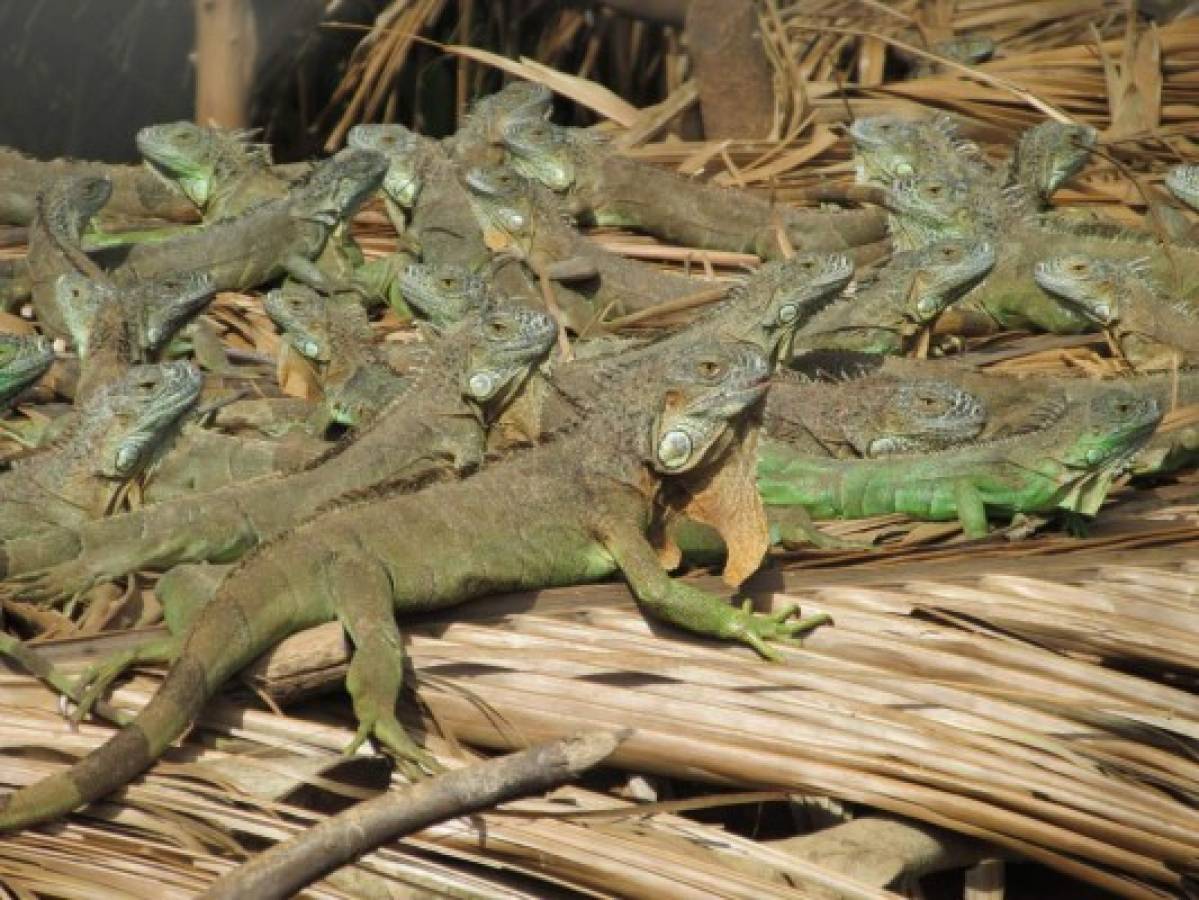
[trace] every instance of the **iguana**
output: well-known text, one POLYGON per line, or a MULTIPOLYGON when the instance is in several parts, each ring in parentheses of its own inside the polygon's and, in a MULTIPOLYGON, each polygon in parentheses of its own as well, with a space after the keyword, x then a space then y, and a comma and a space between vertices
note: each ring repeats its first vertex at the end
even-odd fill
MULTIPOLYGON (((417 250, 426 262, 457 266, 469 272, 488 277, 502 295, 516 297, 536 297, 536 285, 517 261, 509 258, 507 265, 495 265, 468 192, 461 180, 459 168, 440 142, 414 133, 400 125, 359 125, 351 129, 347 138, 349 146, 381 152, 387 157, 389 165, 383 184, 385 205, 395 228, 409 248, 417 250)), ((555 290, 566 306, 587 307, 586 299, 560 284, 555 290)))
POLYGON ((593 133, 537 120, 526 120, 508 125, 503 134, 510 164, 518 173, 563 195, 566 209, 584 223, 641 230, 670 242, 696 248, 755 253, 767 259, 783 257, 786 247, 806 251, 846 250, 886 239, 885 215, 874 209, 843 211, 801 209, 775 203, 748 190, 724 188, 684 177, 620 154, 593 133))
POLYGON ((56 289, 58 279, 62 274, 75 273, 91 279, 101 280, 105 277, 103 271, 83 250, 81 238, 86 225, 105 205, 112 193, 112 183, 104 177, 79 176, 54 183, 38 196, 35 215, 30 231, 28 254, 26 258, 32 303, 36 317, 43 330, 54 337, 66 337, 66 329, 62 314, 57 304, 56 289))
POLYGON ((267 201, 236 216, 171 239, 119 248, 126 254, 111 276, 121 285, 175 273, 203 272, 211 276, 214 290, 243 290, 263 284, 285 275, 325 293, 353 289, 346 281, 330 277, 315 264, 337 224, 349 218, 380 185, 388 164, 384 156, 368 151, 345 150, 317 165, 307 180, 297 185, 282 199, 267 201))
POLYGON ((1017 142, 1008 167, 1007 184, 1019 188, 1030 210, 1046 210, 1050 208, 1051 196, 1084 167, 1097 141, 1098 132, 1092 126, 1071 124, 1048 120, 1023 132, 1017 142))
POLYGON ((412 263, 405 267, 399 278, 399 286, 407 305, 435 330, 443 330, 456 324, 468 314, 493 298, 490 287, 485 279, 456 264, 412 263))
MULTIPOLYGON (((284 171, 273 167, 269 146, 249 143, 244 134, 184 121, 145 127, 137 133, 137 145, 149 165, 164 177, 179 184, 201 211, 205 224, 238 217, 260 204, 285 198, 292 186, 293 179, 284 171)), ((327 278, 346 284, 352 283, 362 298, 372 303, 388 302, 395 264, 385 259, 367 264, 360 248, 350 234, 347 215, 336 223, 328 241, 314 262, 327 278)))
POLYGON ((0 221, 9 224, 28 224, 33 221, 36 209, 36 198, 49 187, 68 179, 80 177, 107 179, 113 186, 112 197, 102 215, 111 224, 143 223, 154 219, 185 223, 195 221, 196 213, 188 198, 141 167, 117 165, 88 161, 61 159, 47 161, 35 159, 10 148, 0 148, 0 221))
POLYGON ((888 456, 899 453, 927 452, 967 444, 979 437, 987 422, 987 406, 980 398, 951 380, 932 377, 902 378, 873 375, 835 383, 804 381, 783 374, 777 375, 768 395, 763 420, 764 441, 758 452, 767 456, 772 442, 786 444, 789 453, 844 458, 888 456))
POLYGON ((1172 167, 1166 174, 1163 182, 1171 194, 1192 209, 1199 210, 1199 165, 1189 164, 1183 164, 1172 167))
POLYGON ((480 98, 473 104, 464 122, 457 132, 444 140, 443 144, 450 156, 463 168, 500 164, 504 161, 504 135, 509 126, 524 122, 540 122, 547 119, 551 111, 553 95, 549 88, 533 82, 516 81, 507 85, 497 92, 480 98))
POLYGON ((60 438, 58 444, 14 463, 11 470, 0 475, 0 535, 5 541, 26 536, 35 542, 47 536, 47 530, 63 532, 112 511, 112 506, 123 486, 151 464, 183 414, 196 402, 202 382, 199 373, 185 362, 133 367, 123 377, 96 393, 78 413, 60 438))
POLYGON ((81 373, 75 392, 76 403, 85 402, 92 394, 115 381, 132 365, 150 362, 164 349, 178 330, 205 307, 213 295, 211 278, 207 274, 195 272, 137 283, 126 289, 119 289, 106 280, 92 280, 75 271, 59 275, 55 286, 56 306, 62 314, 65 327, 80 357, 81 373))
POLYGON ((731 547, 725 578, 734 585, 758 567, 765 548, 765 524, 746 460, 752 449, 752 409, 764 392, 769 374, 768 362, 754 349, 716 346, 681 359, 657 360, 629 373, 641 390, 621 390, 577 432, 460 482, 435 485, 417 493, 385 492, 326 512, 248 557, 223 583, 203 615, 189 631, 162 687, 131 725, 75 767, 10 795, 0 812, 0 830, 9 832, 56 818, 108 794, 148 767, 186 730, 212 695, 241 668, 287 635, 335 619, 342 621, 356 648, 346 681, 360 726, 350 749, 370 738, 406 762, 432 769, 434 763, 406 732, 396 716, 405 662, 396 613, 448 607, 490 593, 576 584, 622 573, 640 604, 657 619, 702 636, 744 643, 771 660, 782 658, 767 642, 786 641, 828 619, 794 620, 794 606, 769 616, 733 605, 667 574, 650 539, 660 518, 679 508, 715 521, 731 547))
POLYGON ((356 428, 366 424, 410 386, 411 380, 393 370, 374 346, 374 339, 366 313, 358 304, 323 299, 310 288, 294 285, 269 292, 264 302, 264 310, 283 331, 291 347, 317 367, 322 393, 320 421, 313 423, 319 434, 330 422, 356 428))
POLYGON ((206 223, 236 216, 261 203, 286 197, 290 182, 271 168, 272 160, 269 146, 250 143, 242 133, 180 121, 143 127, 135 135, 135 142, 148 167, 168 182, 177 185, 196 207, 206 223))
POLYGON ((903 354, 914 347, 918 338, 927 332, 946 308, 964 296, 989 273, 996 260, 994 245, 983 239, 937 241, 919 250, 897 253, 869 284, 859 285, 855 296, 829 306, 800 329, 793 341, 793 353, 839 349, 888 354, 903 354))
POLYGON ((1041 260, 1034 269, 1035 279, 1042 288, 1063 299, 1106 332, 1121 357, 1137 371, 1167 370, 1192 367, 1199 363, 1199 310, 1171 299, 1161 290, 1143 264, 1075 253, 1041 260))
POLYGON ((579 333, 610 315, 623 315, 670 301, 697 296, 704 283, 611 253, 585 238, 564 219, 558 200, 551 191, 505 167, 473 168, 466 173, 466 183, 488 246, 494 251, 512 254, 520 259, 541 277, 570 281, 589 301, 581 306, 569 307, 559 302, 567 323, 579 333))
MULTIPOLYGON (((936 42, 928 47, 929 51, 939 56, 964 64, 973 65, 988 61, 994 54, 997 48, 995 40, 987 35, 967 33, 953 36, 936 42)), ((940 63, 923 56, 919 56, 897 49, 897 55, 910 65, 913 78, 930 77, 941 73, 945 67, 940 63)))
POLYGON ((1074 253, 1111 259, 1133 260, 1145 257, 1149 270, 1164 284, 1179 285, 1182 291, 1193 291, 1199 283, 1199 251, 1175 245, 1166 250, 1145 240, 1141 232, 1131 231, 1119 238, 1092 235, 1003 205, 993 206, 979 205, 978 197, 962 184, 935 176, 897 181, 891 192, 891 208, 905 221, 912 235, 919 235, 918 245, 940 239, 982 236, 995 244, 998 256, 995 267, 969 299, 955 306, 954 315, 972 309, 991 321, 991 329, 1037 329, 1061 333, 1078 333, 1095 330, 1090 319, 1038 287, 1032 275, 1036 262, 1047 257, 1074 253))
POLYGON ((0 332, 0 411, 6 409, 23 391, 41 378, 49 369, 55 358, 53 347, 47 339, 40 335, 23 335, 0 332))
POLYGON ((147 567, 164 569, 185 561, 228 561, 281 532, 342 495, 394 480, 447 469, 465 473, 483 461, 486 427, 520 389, 530 371, 547 353, 555 335, 551 320, 542 313, 511 303, 491 306, 447 334, 432 348, 429 363, 408 391, 399 396, 369 424, 301 472, 243 483, 202 496, 160 504, 81 528, 53 542, 32 540, 3 546, 0 567, 8 574, 44 569, 9 587, 11 594, 52 600, 87 586, 147 567))
POLYGON ((1054 413, 1043 429, 941 451, 866 460, 817 458, 777 447, 759 461, 758 486, 766 506, 802 506, 815 518, 851 518, 898 512, 920 519, 942 520, 959 519, 968 537, 986 535, 988 514, 1046 512, 1057 508, 1090 516, 1096 514, 1115 476, 1127 466, 1131 457, 1149 439, 1162 416, 1156 400, 1118 385, 1106 391, 1087 391, 1081 399, 1054 413))

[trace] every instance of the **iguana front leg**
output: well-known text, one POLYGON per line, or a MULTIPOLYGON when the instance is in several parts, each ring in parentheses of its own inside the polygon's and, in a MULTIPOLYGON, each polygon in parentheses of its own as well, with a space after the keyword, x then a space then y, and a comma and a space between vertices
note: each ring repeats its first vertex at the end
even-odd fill
POLYGON ((982 538, 988 535, 988 523, 985 505, 980 494, 968 479, 960 479, 954 486, 954 494, 958 517, 966 536, 970 538, 982 538))
POLYGON ((312 260, 300 254, 292 254, 282 261, 282 266, 288 277, 317 291, 326 296, 338 293, 355 293, 364 299, 369 300, 366 288, 351 281, 332 277, 325 272, 312 260))
POLYGON ((401 634, 396 623, 391 581, 387 571, 380 565, 368 570, 356 559, 352 562, 335 562, 330 566, 328 585, 353 585, 353 590, 335 597, 334 604, 339 619, 356 648, 346 676, 346 684, 359 725, 355 738, 344 752, 351 755, 369 736, 397 756, 399 762, 408 764, 409 774, 439 771, 441 767, 429 753, 418 746, 399 721, 395 712, 402 688, 405 659, 401 634))
POLYGON ((775 614, 754 613, 748 604, 739 609, 715 596, 684 582, 672 579, 662 567, 654 550, 641 533, 634 529, 616 527, 608 530, 600 539, 621 570, 639 604, 655 617, 699 635, 741 642, 749 645, 767 660, 781 661, 782 657, 766 641, 797 644, 796 635, 832 621, 824 614, 795 620, 799 607, 792 605, 775 614))

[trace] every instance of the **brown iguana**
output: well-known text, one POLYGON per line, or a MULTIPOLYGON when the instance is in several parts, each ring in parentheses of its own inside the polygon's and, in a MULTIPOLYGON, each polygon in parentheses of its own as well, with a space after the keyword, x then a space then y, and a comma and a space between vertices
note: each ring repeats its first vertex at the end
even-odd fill
POLYGON ((187 561, 228 561, 281 532, 342 495, 398 479, 444 470, 470 471, 483 461, 486 427, 520 389, 531 370, 548 352, 555 330, 545 314, 511 303, 487 307, 439 340, 431 350, 429 363, 408 389, 367 425, 299 473, 247 482, 201 496, 160 504, 83 527, 52 542, 36 540, 7 544, 0 553, 6 574, 45 569, 7 587, 10 594, 50 600, 145 567, 163 569, 187 561))
POLYGON ((182 416, 196 402, 202 382, 199 373, 187 363, 175 363, 135 367, 96 394, 75 415, 56 445, 14 463, 10 471, 0 474, 0 535, 5 540, 26 536, 36 542, 46 536, 49 530, 64 531, 110 512, 123 486, 151 464, 182 416))
POLYGON ((553 95, 549 88, 533 82, 516 81, 507 85, 497 92, 480 98, 474 102, 465 120, 456 133, 445 139, 443 144, 450 156, 464 169, 479 166, 495 165, 503 162, 505 133, 509 126, 523 122, 539 122, 547 119, 551 111, 553 95))
POLYGON ((774 203, 745 189, 729 189, 686 178, 617 153, 593 133, 537 120, 527 120, 508 124, 503 134, 510 165, 520 174, 564 195, 566 209, 585 223, 636 229, 688 247, 755 253, 767 259, 785 256, 779 233, 785 235, 785 246, 805 251, 845 250, 886 239, 885 216, 876 209, 837 211, 801 209, 774 203))
POLYGON ((354 289, 352 285, 330 276, 315 264, 337 224, 348 219, 378 187, 387 169, 386 157, 369 151, 347 150, 319 163, 308 177, 281 199, 266 201, 236 216, 170 239, 113 249, 125 255, 111 275, 120 285, 176 273, 202 272, 211 276, 214 290, 245 290, 287 275, 324 293, 354 289))
POLYGON ((112 197, 104 212, 104 217, 112 224, 142 223, 156 219, 178 222, 191 222, 196 220, 195 210, 187 198, 141 167, 117 165, 88 161, 61 159, 47 161, 35 159, 10 148, 0 147, 0 222, 11 224, 28 224, 33 221, 36 209, 36 198, 46 189, 67 179, 79 177, 107 179, 113 186, 112 197))
POLYGON ((30 231, 28 252, 26 261, 33 308, 41 328, 53 337, 66 337, 66 329, 62 314, 57 304, 56 287, 59 275, 75 273, 91 279, 102 280, 105 274, 83 249, 81 239, 88 222, 104 207, 112 192, 112 183, 103 177, 79 176, 52 183, 37 199, 35 216, 30 231))
POLYGON ((451 606, 490 593, 574 584, 622 574, 640 604, 657 619, 699 635, 747 644, 768 659, 782 658, 767 642, 788 640, 828 619, 794 620, 794 606, 772 615, 758 614, 669 577, 651 540, 659 521, 678 509, 715 523, 731 548, 725 579, 735 585, 757 568, 766 548, 766 525, 752 480, 753 410, 765 391, 770 367, 754 348, 715 345, 678 358, 657 359, 628 373, 640 389, 620 390, 576 432, 460 482, 435 485, 417 493, 385 492, 331 509, 251 555, 225 579, 205 613, 188 632, 164 684, 131 725, 75 767, 10 795, 0 810, 0 830, 12 831, 55 818, 108 794, 148 767, 187 729, 209 699, 237 671, 287 635, 334 619, 341 620, 356 648, 346 681, 360 725, 351 750, 369 738, 407 762, 431 768, 435 765, 406 732, 396 716, 405 657, 395 613, 451 606))
POLYGON ((990 206, 981 203, 967 185, 937 177, 898 180, 891 192, 892 209, 920 239, 918 245, 950 237, 982 236, 995 244, 998 256, 995 267, 970 298, 954 307, 953 315, 972 310, 981 314, 980 321, 989 320, 990 329, 1037 329, 1061 333, 1078 333, 1095 330, 1092 320, 1038 287, 1033 277, 1036 262, 1056 255, 1077 254, 1115 260, 1146 259, 1147 267, 1162 284, 1199 285, 1199 250, 1175 245, 1166 250, 1145 240, 1143 234, 1133 229, 1120 237, 1087 234, 1084 229, 1062 226, 1059 222, 1027 214, 1006 205, 990 206))
POLYGON ((511 253, 527 263, 538 276, 568 281, 589 300, 582 308, 568 308, 559 302, 567 322, 578 334, 611 315, 621 315, 700 294, 704 282, 668 273, 647 264, 611 253, 585 238, 565 220, 558 200, 551 191, 506 167, 475 168, 466 172, 466 183, 488 247, 497 252, 511 253))
POLYGON ((1045 259, 1037 263, 1034 272, 1036 281, 1041 287, 1067 302, 1108 334, 1114 348, 1138 372, 1194 367, 1199 362, 1199 310, 1171 299, 1162 291, 1144 265, 1136 261, 1114 260, 1074 253, 1045 259))
POLYGON ((85 402, 92 394, 115 381, 132 365, 151 362, 182 326, 206 306, 213 294, 211 278, 205 273, 191 273, 140 282, 128 288, 119 289, 106 280, 92 280, 76 272, 59 275, 55 286, 56 306, 62 314, 65 327, 80 357, 81 373, 75 392, 75 403, 85 402))
MULTIPOLYGON (((318 368, 318 378, 322 392, 321 413, 310 421, 315 433, 322 433, 331 422, 355 428, 363 426, 410 386, 410 379, 394 371, 375 346, 373 334, 365 311, 356 303, 324 299, 312 289, 299 285, 290 285, 269 293, 264 300, 264 310, 283 331, 290 347, 318 368)), ((417 361, 424 348, 417 347, 412 360, 417 361)))
POLYGON ((925 335, 945 309, 963 297, 991 271, 996 259, 994 245, 983 239, 937 241, 919 250, 898 253, 868 284, 860 284, 855 295, 828 307, 801 328, 793 341, 793 353, 838 349, 887 354, 902 354, 913 348, 921 335, 925 335))

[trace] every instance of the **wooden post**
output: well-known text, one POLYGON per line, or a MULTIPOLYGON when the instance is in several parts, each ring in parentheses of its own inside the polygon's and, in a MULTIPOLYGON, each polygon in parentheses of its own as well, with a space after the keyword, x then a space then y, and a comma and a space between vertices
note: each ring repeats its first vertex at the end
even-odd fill
POLYGON ((252 0, 194 0, 196 39, 196 99, 195 120, 202 125, 213 124, 227 128, 243 128, 249 125, 249 103, 257 50, 257 38, 252 0))

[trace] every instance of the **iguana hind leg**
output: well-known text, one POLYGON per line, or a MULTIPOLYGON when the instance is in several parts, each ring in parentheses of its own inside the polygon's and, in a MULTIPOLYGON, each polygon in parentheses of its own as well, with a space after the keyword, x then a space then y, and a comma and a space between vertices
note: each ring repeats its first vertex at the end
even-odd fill
MULTIPOLYGON (((368 738, 372 738, 382 747, 394 754, 402 769, 410 776, 440 771, 441 767, 434 757, 416 743, 396 717, 396 707, 402 688, 405 660, 401 634, 395 620, 390 578, 381 567, 373 571, 364 571, 357 566, 342 579, 330 575, 329 584, 350 583, 355 586, 350 596, 339 596, 335 602, 339 618, 356 648, 346 676, 346 685, 359 726, 355 737, 345 752, 351 755, 368 738)), ((341 568, 335 563, 331 568, 335 571, 341 568)))

